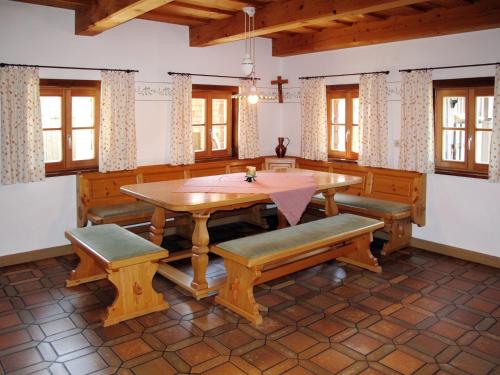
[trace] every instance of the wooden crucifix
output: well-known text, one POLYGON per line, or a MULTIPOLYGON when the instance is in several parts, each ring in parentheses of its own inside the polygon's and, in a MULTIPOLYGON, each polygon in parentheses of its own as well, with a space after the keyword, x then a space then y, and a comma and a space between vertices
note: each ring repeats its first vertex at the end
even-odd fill
POLYGON ((288 83, 288 81, 289 80, 285 79, 283 81, 282 76, 278 75, 277 78, 277 80, 272 80, 271 83, 273 85, 277 84, 278 86, 278 95, 279 103, 283 103, 283 94, 282 85, 288 83))

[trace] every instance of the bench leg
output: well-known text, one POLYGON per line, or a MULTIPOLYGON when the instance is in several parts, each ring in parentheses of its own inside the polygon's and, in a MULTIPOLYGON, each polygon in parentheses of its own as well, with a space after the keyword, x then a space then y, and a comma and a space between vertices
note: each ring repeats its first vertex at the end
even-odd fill
POLYGON ((72 271, 68 280, 66 280, 66 287, 70 287, 85 283, 103 279, 105 279, 107 276, 103 269, 98 265, 93 258, 92 258, 78 246, 76 244, 72 244, 73 249, 76 254, 79 257, 80 261, 76 268, 72 271))
POLYGON ((402 220, 398 220, 391 222, 386 226, 388 234, 388 240, 384 244, 382 250, 382 255, 387 255, 395 251, 409 246, 410 241, 412 233, 412 226, 410 217, 402 220))
POLYGON ((353 239, 356 249, 342 257, 336 258, 340 261, 358 266, 359 267, 367 269, 371 271, 379 273, 382 272, 382 268, 379 265, 377 259, 371 254, 370 249, 370 244, 373 238, 372 233, 368 233, 353 239))
POLYGON ((152 279, 158 268, 158 263, 146 262, 125 267, 115 270, 107 270, 109 281, 116 287, 116 296, 114 302, 107 310, 107 314, 103 322, 104 327, 119 323, 119 322, 166 309, 170 306, 165 301, 163 295, 154 290, 152 284, 152 279))
POLYGON ((215 302, 224 306, 255 324, 260 324, 262 321, 262 317, 259 312, 259 306, 256 302, 253 293, 253 288, 255 280, 261 276, 261 266, 249 268, 233 261, 228 259, 224 259, 227 277, 226 282, 215 298, 215 302))

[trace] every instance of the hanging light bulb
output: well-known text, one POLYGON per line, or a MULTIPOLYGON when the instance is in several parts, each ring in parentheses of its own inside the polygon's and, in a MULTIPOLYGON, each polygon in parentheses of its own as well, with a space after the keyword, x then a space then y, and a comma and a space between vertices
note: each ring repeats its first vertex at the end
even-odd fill
POLYGON ((248 94, 247 99, 250 104, 254 104, 258 103, 259 99, 259 95, 257 93, 257 89, 254 83, 252 85, 248 94))

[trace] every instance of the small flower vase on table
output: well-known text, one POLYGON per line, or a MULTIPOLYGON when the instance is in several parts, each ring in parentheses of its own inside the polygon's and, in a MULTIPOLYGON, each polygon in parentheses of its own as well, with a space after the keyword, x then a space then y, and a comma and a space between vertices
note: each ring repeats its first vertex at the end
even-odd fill
POLYGON ((247 182, 251 182, 255 181, 256 177, 256 167, 252 166, 247 166, 246 169, 246 174, 245 179, 247 182))

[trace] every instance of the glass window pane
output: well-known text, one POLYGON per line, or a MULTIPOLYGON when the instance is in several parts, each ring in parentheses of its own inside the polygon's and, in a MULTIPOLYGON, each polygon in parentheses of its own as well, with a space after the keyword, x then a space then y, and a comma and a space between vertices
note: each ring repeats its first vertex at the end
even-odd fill
POLYGON ((227 99, 212 99, 212 124, 226 124, 227 122, 227 99))
POLYGON ((338 98, 336 99, 332 99, 332 123, 335 124, 345 124, 346 118, 345 114, 346 100, 343 98, 338 98))
POLYGON ((341 151, 345 151, 345 126, 341 125, 332 125, 332 141, 331 148, 332 150, 341 151))
POLYGON ((204 151, 205 149, 205 127, 203 126, 193 126, 193 138, 194 150, 195 152, 204 151))
POLYGON ((212 150, 216 151, 217 150, 223 150, 227 149, 227 126, 225 125, 213 125, 212 128, 212 150))
POLYGON ((359 126, 353 126, 352 129, 352 151, 356 153, 359 153, 359 126))
POLYGON ((492 129, 493 125, 493 110, 494 96, 484 96, 482 97, 476 97, 476 128, 481 129, 492 129))
POLYGON ((49 131, 43 131, 44 158, 45 163, 58 162, 62 161, 62 130, 51 130, 49 131))
POLYGON ((443 128, 465 128, 465 109, 466 97, 443 97, 443 128))
POLYGON ((353 100, 352 98, 353 112, 353 121, 352 119, 353 124, 359 124, 359 98, 354 98, 353 100))
POLYGON ((199 98, 193 98, 192 101, 192 124, 194 125, 205 124, 205 99, 199 98))
POLYGON ((475 163, 487 164, 489 163, 491 136, 492 132, 488 131, 476 131, 476 138, 475 136, 476 141, 475 148, 475 163))
POLYGON ((72 97, 72 109, 71 107, 72 115, 72 128, 89 127, 93 127, 94 125, 95 114, 94 113, 94 97, 78 96, 79 97, 74 96, 76 97, 72 97))
POLYGON ((442 155, 443 160, 450 161, 465 161, 465 131, 461 130, 444 130, 443 134, 442 155))
POLYGON ((62 98, 58 96, 41 96, 40 98, 42 125, 43 129, 48 129, 61 128, 62 120, 62 98))
POLYGON ((77 130, 72 130, 72 161, 85 160, 89 160, 94 159, 95 155, 94 134, 94 129, 81 129, 77 130))

